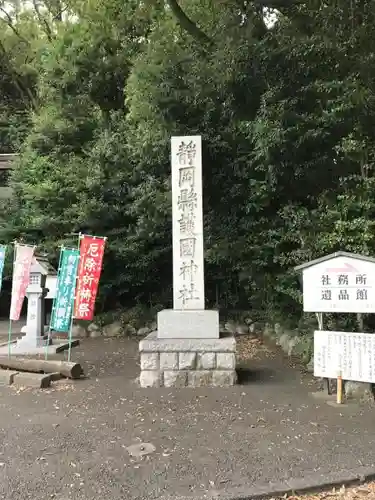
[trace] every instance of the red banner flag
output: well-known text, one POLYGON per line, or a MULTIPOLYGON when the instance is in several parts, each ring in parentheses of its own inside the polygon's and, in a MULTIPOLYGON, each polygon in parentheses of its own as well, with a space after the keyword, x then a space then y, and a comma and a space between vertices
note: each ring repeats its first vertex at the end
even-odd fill
POLYGON ((85 235, 81 238, 80 247, 80 259, 77 277, 76 297, 74 311, 74 318, 84 320, 92 320, 94 315, 94 310, 99 281, 101 273, 105 242, 105 238, 99 238, 85 235))
POLYGON ((10 314, 10 320, 15 321, 19 320, 22 307, 27 288, 29 284, 30 276, 30 271, 34 254, 34 247, 17 244, 15 246, 15 257, 12 282, 12 290, 10 314))

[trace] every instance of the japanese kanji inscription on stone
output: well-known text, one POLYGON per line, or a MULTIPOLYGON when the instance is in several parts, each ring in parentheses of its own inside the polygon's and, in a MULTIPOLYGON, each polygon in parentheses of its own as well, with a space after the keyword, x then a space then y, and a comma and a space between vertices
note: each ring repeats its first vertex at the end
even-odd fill
POLYGON ((201 136, 186 136, 171 138, 172 194, 173 238, 173 277, 174 309, 197 310, 204 309, 205 302, 204 297, 204 259, 203 236, 202 193, 202 163, 201 136))

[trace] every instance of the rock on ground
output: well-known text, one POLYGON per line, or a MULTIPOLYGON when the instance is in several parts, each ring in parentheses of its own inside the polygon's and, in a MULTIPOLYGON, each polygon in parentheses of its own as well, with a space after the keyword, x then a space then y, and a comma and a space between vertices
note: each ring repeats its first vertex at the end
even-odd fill
POLYGON ((108 337, 116 337, 122 335, 123 329, 122 325, 118 322, 114 322, 114 323, 108 325, 103 328, 103 336, 108 337))
POLYGON ((74 324, 72 330, 72 337, 75 338, 86 338, 88 335, 88 331, 82 326, 78 324, 74 324))
POLYGON ((360 398, 371 396, 371 384, 369 383, 364 383, 351 381, 347 381, 346 383, 345 381, 345 393, 348 399, 353 398, 359 399, 360 398))

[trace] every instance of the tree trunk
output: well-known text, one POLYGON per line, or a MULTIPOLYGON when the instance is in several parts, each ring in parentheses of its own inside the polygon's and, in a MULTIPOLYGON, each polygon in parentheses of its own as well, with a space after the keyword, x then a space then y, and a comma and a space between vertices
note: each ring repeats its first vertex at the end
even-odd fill
POLYGON ((78 379, 83 375, 83 370, 80 364, 71 362, 57 361, 49 360, 51 361, 32 359, 21 359, 0 357, 0 367, 9 369, 39 373, 59 373, 67 378, 78 379))

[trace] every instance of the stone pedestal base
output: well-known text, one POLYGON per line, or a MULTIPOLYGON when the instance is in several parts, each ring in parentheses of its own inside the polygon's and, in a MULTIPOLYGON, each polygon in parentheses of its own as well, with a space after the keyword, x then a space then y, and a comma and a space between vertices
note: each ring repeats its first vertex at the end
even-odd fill
POLYGON ((48 338, 47 336, 37 336, 32 334, 26 333, 25 335, 17 340, 17 342, 16 346, 22 349, 31 348, 37 348, 45 346, 47 342, 48 338))
POLYGON ((180 310, 166 309, 159 312, 157 316, 157 337, 160 339, 201 339, 202 335, 206 339, 219 339, 219 315, 218 311, 212 310, 180 310))
POLYGON ((236 344, 234 336, 226 336, 216 339, 159 339, 157 333, 153 332, 140 342, 139 348, 141 360, 141 368, 140 383, 141 387, 178 387, 231 386, 235 384, 237 379, 235 370, 236 364, 235 354, 236 350, 236 344))

